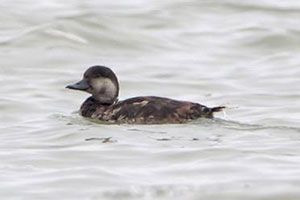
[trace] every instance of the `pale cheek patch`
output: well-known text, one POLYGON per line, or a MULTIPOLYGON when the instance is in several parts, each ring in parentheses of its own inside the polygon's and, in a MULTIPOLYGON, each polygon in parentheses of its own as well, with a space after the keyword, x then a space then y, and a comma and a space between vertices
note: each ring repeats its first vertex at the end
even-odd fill
POLYGON ((93 79, 91 82, 91 84, 94 90, 99 91, 104 87, 104 79, 97 78, 99 79, 93 79))
POLYGON ((108 96, 114 96, 117 91, 116 87, 110 79, 106 78, 99 78, 92 80, 92 82, 91 83, 95 91, 100 92, 98 93, 103 93, 108 96))

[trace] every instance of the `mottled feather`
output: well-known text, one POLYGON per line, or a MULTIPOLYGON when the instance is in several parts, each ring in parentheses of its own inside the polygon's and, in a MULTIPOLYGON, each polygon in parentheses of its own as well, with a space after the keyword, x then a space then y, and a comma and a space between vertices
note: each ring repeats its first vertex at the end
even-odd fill
POLYGON ((180 101, 167 98, 158 97, 152 96, 147 96, 143 97, 136 97, 124 100, 111 105, 102 104, 91 97, 86 100, 81 107, 81 114, 86 117, 96 118, 103 121, 122 123, 154 124, 171 123, 183 123, 195 119, 202 117, 211 118, 213 117, 213 112, 219 111, 224 107, 209 108, 200 104, 186 101, 180 101))

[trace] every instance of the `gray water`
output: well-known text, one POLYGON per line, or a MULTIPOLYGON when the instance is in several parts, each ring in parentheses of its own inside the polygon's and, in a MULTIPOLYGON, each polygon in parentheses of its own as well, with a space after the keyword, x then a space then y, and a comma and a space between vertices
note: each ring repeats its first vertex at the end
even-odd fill
POLYGON ((138 199, 185 199, 189 200, 244 199, 300 199, 300 35, 300 0, 224 0, 106 1, 54 0, 40 1, 2 0, 0 7, 0 46, 1 50, 0 71, 0 199, 138 199), (154 95, 199 102, 208 106, 226 105, 226 113, 218 113, 214 120, 202 119, 187 124, 171 125, 106 125, 79 117, 78 108, 88 94, 66 90, 65 85, 79 80, 87 67, 97 64, 110 66, 117 73, 121 86, 120 99, 142 95, 154 95))

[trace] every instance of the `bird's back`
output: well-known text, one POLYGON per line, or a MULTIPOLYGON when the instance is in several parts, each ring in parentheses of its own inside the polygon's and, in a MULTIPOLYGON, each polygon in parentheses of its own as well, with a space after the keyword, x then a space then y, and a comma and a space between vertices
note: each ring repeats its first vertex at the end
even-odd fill
POLYGON ((158 97, 152 96, 145 96, 143 97, 136 97, 124 100, 117 103, 110 107, 106 112, 109 119, 116 122, 125 123, 155 124, 170 123, 181 123, 185 122, 189 120, 196 119, 201 117, 212 118, 214 110, 205 106, 199 104, 186 101, 180 101, 167 98, 158 97))

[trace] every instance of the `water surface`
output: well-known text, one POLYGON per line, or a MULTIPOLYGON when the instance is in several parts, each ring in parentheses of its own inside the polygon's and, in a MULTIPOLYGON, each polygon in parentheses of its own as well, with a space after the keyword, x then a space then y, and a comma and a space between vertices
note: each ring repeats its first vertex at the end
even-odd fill
POLYGON ((50 0, 38 2, 34 1, 3 0, 0 7, 0 57, 0 136, 1 140, 0 149, 0 194, 3 199, 193 199, 300 199, 300 173, 300 56, 300 2, 293 0, 279 1, 264 0, 246 1, 242 0, 184 1, 147 1, 143 0, 118 2, 108 1, 50 0), (111 67, 118 75, 121 86, 120 99, 141 95, 154 95, 193 101, 210 106, 227 105, 226 114, 219 113, 214 120, 201 119, 188 124, 170 125, 106 125, 79 117, 77 110, 87 94, 65 90, 65 85, 79 80, 87 66, 101 64, 111 67))

